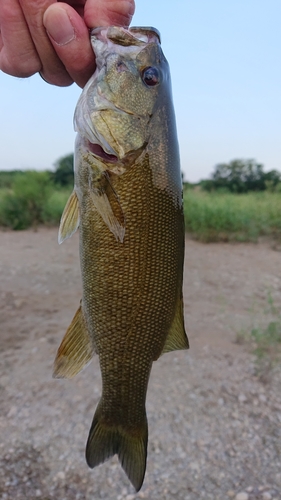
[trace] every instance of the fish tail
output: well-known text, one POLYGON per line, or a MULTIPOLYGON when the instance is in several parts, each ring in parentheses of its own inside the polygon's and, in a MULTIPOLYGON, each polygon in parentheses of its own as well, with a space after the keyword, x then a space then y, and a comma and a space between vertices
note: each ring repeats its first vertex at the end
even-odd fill
POLYGON ((86 459, 90 468, 93 468, 115 454, 117 454, 123 468, 129 479, 138 492, 141 488, 144 478, 146 467, 148 432, 147 419, 145 414, 143 423, 137 428, 128 430, 120 425, 113 426, 103 423, 98 407, 97 408, 90 431, 86 447, 86 459))

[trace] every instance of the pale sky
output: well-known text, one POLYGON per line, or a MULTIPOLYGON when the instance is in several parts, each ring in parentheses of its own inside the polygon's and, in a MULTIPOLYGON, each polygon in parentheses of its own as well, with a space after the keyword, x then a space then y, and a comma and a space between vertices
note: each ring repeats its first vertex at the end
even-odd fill
MULTIPOLYGON (((281 169, 281 0, 171 0, 136 0, 136 12, 132 25, 154 26, 161 32, 163 50, 170 64, 173 86, 173 94, 176 113, 182 165, 186 180, 194 182, 210 176, 216 164, 238 158, 253 158, 264 165, 266 170, 281 169)), ((51 169, 56 159, 73 151, 74 137, 72 118, 76 103, 81 90, 75 85, 68 88, 53 87, 43 82, 38 75, 25 80, 10 77, 0 72, 0 170, 17 169, 51 169)))

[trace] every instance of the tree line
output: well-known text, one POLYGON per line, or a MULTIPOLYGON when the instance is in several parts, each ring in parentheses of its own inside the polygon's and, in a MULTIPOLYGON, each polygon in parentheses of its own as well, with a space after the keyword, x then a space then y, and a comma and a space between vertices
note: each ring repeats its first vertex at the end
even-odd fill
POLYGON ((216 166, 210 180, 204 180, 200 182, 201 187, 206 191, 221 190, 228 191, 234 193, 245 193, 251 191, 263 191, 267 189, 274 191, 276 188, 281 186, 281 173, 276 170, 272 170, 268 172, 264 172, 264 166, 252 159, 246 160, 240 159, 236 159, 226 163, 221 163, 216 166))
MULTIPOLYGON (((196 184, 184 182, 186 187, 194 187, 199 185, 204 191, 222 191, 236 193, 246 193, 250 191, 262 191, 266 190, 273 191, 281 191, 281 172, 274 170, 267 172, 264 171, 264 166, 252 159, 235 159, 227 163, 220 163, 216 165, 210 179, 203 180, 196 184)), ((51 183, 60 187, 72 186, 74 182, 73 163, 73 153, 61 157, 54 163, 55 168, 54 171, 47 171, 48 177, 51 183)), ((0 171, 0 187, 4 188, 8 187, 12 187, 15 178, 25 174, 21 171, 14 171, 10 172, 4 171, 0 171)))

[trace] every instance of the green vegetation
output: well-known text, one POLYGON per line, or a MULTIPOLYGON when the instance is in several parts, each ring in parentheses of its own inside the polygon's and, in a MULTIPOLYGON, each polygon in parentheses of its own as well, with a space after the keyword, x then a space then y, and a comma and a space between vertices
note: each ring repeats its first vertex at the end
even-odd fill
POLYGON ((0 226, 7 227, 18 230, 27 228, 32 226, 35 227, 41 224, 58 224, 65 204, 72 188, 67 188, 55 187, 49 172, 26 171, 25 173, 20 172, 13 176, 13 180, 10 188, 4 188, 0 189, 0 226))
POLYGON ((73 188, 74 179, 73 168, 73 153, 59 159, 55 164, 55 172, 47 171, 43 172, 33 171, 20 171, 0 172, 0 226, 18 230, 38 226, 39 224, 58 225, 63 210, 67 200, 73 188))
MULTIPOLYGON (((281 174, 275 171, 264 173, 262 165, 258 164, 253 160, 234 160, 228 164, 217 165, 211 181, 203 181, 198 185, 184 182, 184 204, 186 231, 194 238, 204 242, 229 241, 257 241, 260 236, 266 235, 281 240, 281 174)), ((73 187, 73 154, 69 154, 55 162, 55 172, 20 171, 0 172, 0 226, 15 229, 23 229, 41 224, 56 225, 58 224, 67 199, 73 187)))
POLYGON ((212 191, 222 189, 225 191, 236 193, 245 193, 251 191, 263 191, 269 188, 271 191, 280 190, 281 184, 281 173, 274 170, 265 173, 263 170, 263 165, 258 163, 254 160, 250 159, 248 160, 236 159, 228 163, 218 164, 213 172, 211 180, 203 180, 200 184, 202 188, 207 191, 212 191))
POLYGON ((73 153, 70 154, 63 157, 56 161, 55 166, 55 171, 52 175, 53 180, 56 185, 65 186, 74 185, 74 157, 73 153))
POLYGON ((268 300, 269 308, 266 312, 271 315, 271 320, 266 327, 255 327, 250 330, 242 330, 237 335, 237 343, 248 345, 256 358, 256 372, 262 382, 267 382, 270 378, 273 369, 280 365, 281 361, 281 315, 279 314, 274 306, 271 294, 268 294, 268 300))
POLYGON ((269 191, 243 194, 223 193, 216 191, 209 193, 203 191, 199 189, 188 189, 184 191, 184 206, 186 230, 195 238, 203 242, 232 241, 257 241, 259 236, 266 235, 277 238, 281 238, 281 193, 273 193, 269 191))

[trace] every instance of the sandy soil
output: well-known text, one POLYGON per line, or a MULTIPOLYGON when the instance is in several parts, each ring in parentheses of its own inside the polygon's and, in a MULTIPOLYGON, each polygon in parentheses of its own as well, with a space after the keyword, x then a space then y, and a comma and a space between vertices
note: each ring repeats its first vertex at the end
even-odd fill
POLYGON ((268 298, 272 297, 276 310, 281 310, 281 253, 272 249, 269 244, 201 244, 187 239, 184 287, 186 324, 191 345, 190 352, 168 353, 155 363, 150 382, 147 403, 149 427, 149 442, 147 472, 142 490, 136 495, 115 457, 95 470, 88 469, 84 457, 84 447, 101 388, 98 359, 72 381, 52 380, 52 365, 57 348, 79 304, 81 293, 77 234, 59 247, 55 229, 41 229, 36 232, 0 232, 0 404, 0 500, 25 499, 58 500, 87 499, 132 500, 136 498, 191 500, 259 499, 264 500, 281 499, 281 377, 277 368, 264 384, 256 374, 255 359, 245 345, 238 345, 235 341, 240 330, 267 325, 271 318, 268 298))

